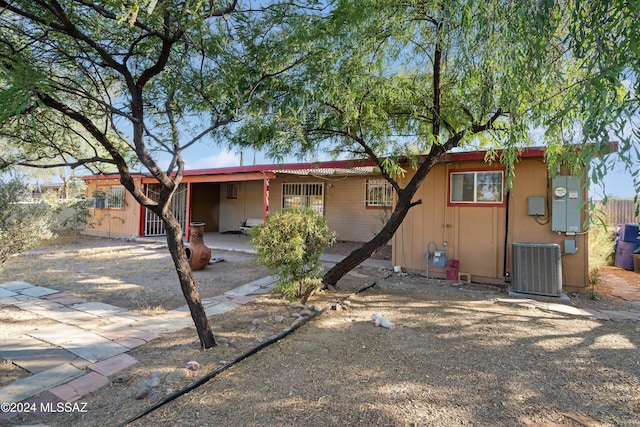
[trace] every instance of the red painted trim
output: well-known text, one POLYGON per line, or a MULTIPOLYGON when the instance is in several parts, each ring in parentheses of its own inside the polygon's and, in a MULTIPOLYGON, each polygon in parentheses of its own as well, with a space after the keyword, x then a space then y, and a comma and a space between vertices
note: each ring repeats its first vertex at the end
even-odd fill
POLYGON ((456 169, 449 170, 447 177, 447 206, 450 207, 506 207, 505 187, 506 183, 506 172, 504 167, 502 168, 478 168, 456 169), (503 172, 502 202, 498 203, 474 202, 451 202, 451 177, 452 173, 477 172, 485 172, 488 171, 498 171, 503 172))
MULTIPOLYGON (((139 229, 138 234, 141 238, 145 236, 146 222, 146 209, 143 204, 139 204, 140 208, 139 229)), ((142 189, 146 195, 146 184, 143 184, 142 189)))
POLYGON ((190 181, 189 183, 185 183, 187 184, 186 207, 185 231, 186 237, 186 241, 189 242, 190 240, 190 233, 191 211, 191 193, 192 189, 190 181))
POLYGON ((263 183, 263 221, 266 222, 269 211, 269 178, 265 177, 264 176, 263 183))
POLYGON ((378 210, 383 209, 391 209, 394 207, 392 206, 377 206, 367 205, 365 202, 365 208, 368 209, 378 210))
MULTIPOLYGON (((231 175, 224 178, 229 181, 242 180, 243 174, 254 173, 271 173, 275 176, 279 171, 327 168, 346 168, 366 166, 377 166, 371 159, 351 159, 349 160, 335 160, 315 162, 272 164, 253 165, 191 170, 184 171, 184 182, 188 182, 196 177, 206 175, 231 175)), ((487 151, 470 151, 450 152, 443 155, 438 161, 442 163, 477 161, 484 161, 487 151)), ((520 153, 519 158, 544 158, 546 147, 526 147, 520 153)), ((80 177, 85 180, 121 179, 119 173, 104 175, 92 175, 80 177)), ((149 173, 134 173, 131 177, 142 178, 144 183, 157 182, 149 173)), ((605 145, 608 149, 602 153, 618 151, 618 143, 610 142, 605 145)), ((427 155, 418 156, 418 163, 422 163, 427 159, 427 155)), ((498 157, 503 150, 497 150, 498 157)), ((258 180, 263 177, 250 178, 258 180)), ((401 163, 407 163, 400 158, 401 163)), ((581 149, 577 145, 575 149, 581 149)))

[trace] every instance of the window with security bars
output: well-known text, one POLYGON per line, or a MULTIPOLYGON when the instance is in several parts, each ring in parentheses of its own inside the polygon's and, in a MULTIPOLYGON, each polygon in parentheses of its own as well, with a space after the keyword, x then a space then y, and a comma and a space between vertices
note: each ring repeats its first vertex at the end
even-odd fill
POLYGON ((366 182, 365 205, 368 207, 391 207, 393 204, 393 187, 389 182, 383 179, 367 179, 366 182))
POLYGON ((321 214, 324 212, 324 202, 323 195, 324 183, 282 183, 282 209, 293 208, 309 208, 321 214))
POLYGON ((110 189, 109 199, 108 200, 110 209, 124 209, 124 202, 125 190, 123 186, 111 186, 110 189))
POLYGON ((109 187, 105 187, 98 190, 93 193, 93 207, 99 209, 124 209, 124 204, 125 190, 123 186, 113 186, 109 187))

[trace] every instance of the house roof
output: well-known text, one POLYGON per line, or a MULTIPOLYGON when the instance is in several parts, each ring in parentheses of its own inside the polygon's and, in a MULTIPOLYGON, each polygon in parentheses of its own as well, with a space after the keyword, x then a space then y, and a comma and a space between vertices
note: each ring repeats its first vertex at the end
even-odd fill
MULTIPOLYGON (((205 177, 216 177, 215 181, 256 180, 267 178, 273 178, 277 174, 316 176, 333 176, 368 175, 380 173, 377 167, 371 159, 336 160, 312 162, 277 164, 265 164, 189 170, 184 171, 184 182, 196 182, 205 180, 205 177)), ((474 161, 484 161, 487 151, 483 150, 480 151, 463 151, 446 153, 439 161, 444 163, 474 161)), ((520 154, 520 158, 542 158, 545 154, 545 147, 527 147, 520 154)), ((82 177, 85 181, 100 179, 119 179, 119 173, 106 175, 94 175, 82 177)), ((153 182, 155 180, 148 174, 139 173, 134 175, 143 178, 143 181, 153 182)), ((418 157, 419 164, 426 159, 426 155, 418 157)), ((617 149, 617 144, 609 143, 613 151, 617 149)))

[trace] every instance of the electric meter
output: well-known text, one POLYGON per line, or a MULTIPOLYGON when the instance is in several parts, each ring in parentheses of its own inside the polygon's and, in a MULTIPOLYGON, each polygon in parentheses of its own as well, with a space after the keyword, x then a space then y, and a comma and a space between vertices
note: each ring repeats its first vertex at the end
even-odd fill
POLYGON ((560 186, 560 187, 555 188, 554 193, 556 197, 560 198, 564 197, 567 193, 567 189, 564 187, 560 186))

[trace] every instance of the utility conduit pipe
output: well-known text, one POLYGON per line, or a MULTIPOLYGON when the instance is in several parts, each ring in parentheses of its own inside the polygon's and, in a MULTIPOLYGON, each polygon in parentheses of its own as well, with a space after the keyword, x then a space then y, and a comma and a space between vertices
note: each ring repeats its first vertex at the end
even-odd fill
MULTIPOLYGON (((305 319, 289 328, 273 338, 262 343, 250 350, 244 353, 232 361, 216 369, 203 377, 194 381, 182 389, 171 394, 155 404, 145 409, 133 417, 118 425, 118 427, 124 427, 156 410, 183 395, 197 388, 243 360, 257 353, 267 347, 279 341, 295 331, 303 325, 325 312, 329 308, 334 307, 351 297, 374 287, 378 281, 374 282, 341 299, 318 312, 313 313, 305 319)), ((382 280, 386 279, 390 274, 382 278, 382 280)))

